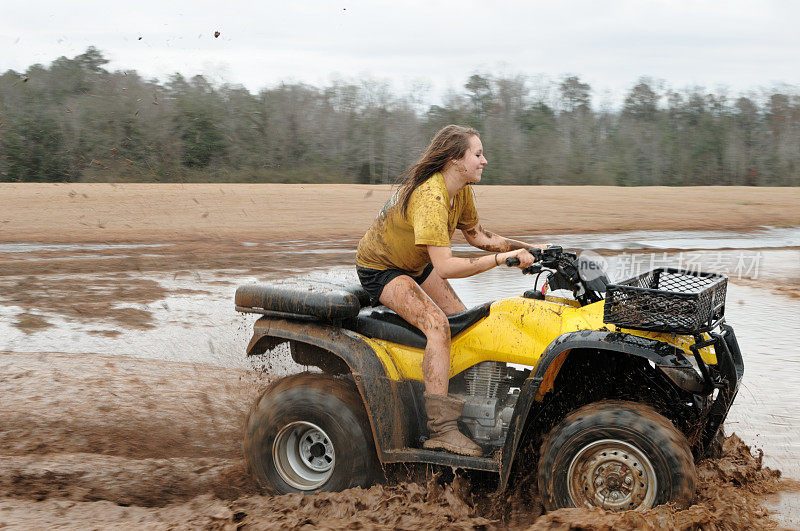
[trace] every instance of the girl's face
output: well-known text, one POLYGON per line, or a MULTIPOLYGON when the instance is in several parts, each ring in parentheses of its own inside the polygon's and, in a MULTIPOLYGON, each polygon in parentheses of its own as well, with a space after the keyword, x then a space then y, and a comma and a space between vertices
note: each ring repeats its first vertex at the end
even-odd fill
POLYGON ((483 147, 480 138, 474 135, 469 137, 469 145, 463 157, 454 161, 454 166, 457 173, 464 178, 466 184, 478 183, 481 179, 483 167, 488 163, 483 154, 483 147))

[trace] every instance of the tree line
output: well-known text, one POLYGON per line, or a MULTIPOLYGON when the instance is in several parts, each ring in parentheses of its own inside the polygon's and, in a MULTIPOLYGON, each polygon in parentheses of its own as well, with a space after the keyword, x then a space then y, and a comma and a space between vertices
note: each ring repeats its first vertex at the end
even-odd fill
POLYGON ((708 91, 700 87, 676 90, 644 77, 628 91, 621 106, 593 105, 591 87, 576 75, 550 81, 523 76, 471 75, 461 90, 448 93, 438 105, 424 105, 417 93, 396 95, 387 84, 369 80, 358 82, 336 81, 325 87, 285 83, 253 94, 238 84, 216 86, 200 75, 187 79, 177 73, 164 82, 144 79, 134 71, 108 71, 102 53, 93 47, 73 58, 61 57, 48 66, 33 65, 23 73, 8 70, 0 76, 0 182, 105 181, 306 182, 391 183, 416 160, 435 131, 451 122, 478 128, 490 163, 484 172, 484 183, 526 185, 747 185, 800 186, 800 95, 795 87, 788 86, 732 97, 723 89, 708 91))

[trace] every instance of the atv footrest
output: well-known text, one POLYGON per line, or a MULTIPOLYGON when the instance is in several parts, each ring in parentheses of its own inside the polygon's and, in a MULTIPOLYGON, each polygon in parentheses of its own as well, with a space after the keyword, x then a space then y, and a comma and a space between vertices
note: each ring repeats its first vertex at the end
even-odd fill
POLYGON ((494 472, 499 472, 500 468, 500 463, 493 458, 483 457, 471 457, 458 455, 442 451, 437 451, 422 449, 406 448, 395 450, 391 450, 383 452, 383 462, 416 462, 479 470, 494 472))

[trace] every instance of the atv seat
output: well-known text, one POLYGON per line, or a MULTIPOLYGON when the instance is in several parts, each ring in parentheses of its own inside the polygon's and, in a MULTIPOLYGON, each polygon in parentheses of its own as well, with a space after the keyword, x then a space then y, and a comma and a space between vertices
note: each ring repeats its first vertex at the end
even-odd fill
MULTIPOLYGON (((355 318, 343 320, 343 327, 368 337, 392 342, 415 348, 425 349, 427 341, 425 335, 418 329, 384 306, 373 308, 362 309, 355 318)), ((452 339, 471 326, 489 315, 491 303, 486 303, 459 313, 448 316, 452 339)))
POLYGON ((235 294, 235 301, 237 312, 256 313, 287 318, 332 321, 355 317, 361 309, 369 305, 369 296, 360 284, 344 281, 292 279, 286 281, 263 284, 249 284, 238 287, 235 294))

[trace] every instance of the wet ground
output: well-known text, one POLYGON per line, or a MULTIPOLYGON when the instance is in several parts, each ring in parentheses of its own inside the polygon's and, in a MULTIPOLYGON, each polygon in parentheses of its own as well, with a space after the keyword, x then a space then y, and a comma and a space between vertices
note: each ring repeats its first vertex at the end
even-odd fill
MULTIPOLYGON (((236 523, 237 514, 229 500, 237 500, 253 525, 257 502, 244 500, 255 493, 242 476, 238 455, 238 421, 265 377, 252 372, 253 363, 242 355, 254 317, 233 312, 232 294, 238 284, 301 275, 349 274, 354 241, 328 241, 101 244, 80 245, 0 244, 0 350, 3 428, 0 439, 5 450, 0 456, 1 519, 39 509, 43 518, 59 519, 57 514, 85 514, 99 524, 123 511, 153 525, 177 521, 202 525, 236 523), (160 521, 139 507, 169 506, 160 521), (129 358, 162 360, 143 363, 129 358), (93 401, 84 395, 95 389, 93 401)), ((670 265, 724 272, 730 277, 726 314, 737 333, 746 362, 745 381, 725 426, 747 443, 764 451, 763 465, 781 470, 786 477, 800 480, 800 443, 796 435, 800 419, 800 229, 764 229, 752 232, 634 232, 611 234, 537 236, 529 239, 599 252, 607 259, 612 279, 626 278, 654 266, 670 265)), ((284 510, 285 524, 367 522, 370 504, 390 506, 397 500, 425 507, 451 524, 480 524, 480 503, 452 486, 426 491, 404 483, 365 493, 368 503, 341 496, 274 502, 284 510), (329 507, 353 505, 336 521, 329 507), (351 519, 360 511, 365 520, 351 519)), ((713 469, 705 483, 711 501, 713 488, 745 497, 777 490, 773 477, 762 472, 733 441, 730 455, 741 478, 721 481, 726 464, 713 469), (726 484, 753 484, 756 492, 725 491, 726 484)), ((501 268, 452 284, 468 306, 530 289, 532 278, 501 268)), ((800 528, 800 497, 785 492, 767 500, 784 526, 800 528)), ((422 527, 423 522, 400 510, 396 521, 374 520, 374 524, 422 527)), ((729 513, 728 523, 759 522, 729 513)), ((294 369, 288 364, 272 368, 275 374, 294 369)), ((558 516, 574 523, 589 515, 558 516)), ((279 522, 272 517, 262 514, 261 522, 279 522)), ((456 251, 472 252, 463 244, 456 251)))

